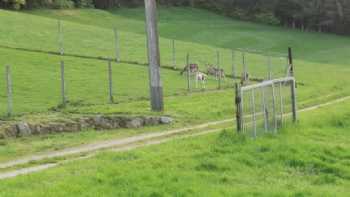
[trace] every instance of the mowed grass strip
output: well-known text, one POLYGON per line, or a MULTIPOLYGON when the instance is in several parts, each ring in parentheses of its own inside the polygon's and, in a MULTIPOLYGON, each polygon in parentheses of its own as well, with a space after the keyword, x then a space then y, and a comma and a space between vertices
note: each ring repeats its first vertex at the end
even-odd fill
POLYGON ((177 140, 164 144, 123 153, 107 152, 83 161, 78 161, 46 171, 2 181, 0 185, 0 195, 5 196, 64 196, 68 195, 81 196, 94 196, 98 195, 109 196, 162 196, 166 195, 215 196, 224 196, 228 195, 247 196, 255 195, 269 196, 346 196, 349 192, 350 180, 349 157, 349 134, 347 130, 350 123, 348 119, 350 103, 348 102, 302 114, 298 125, 289 125, 282 129, 278 135, 268 135, 255 140, 249 137, 236 135, 231 129, 215 134, 183 140, 177 140))

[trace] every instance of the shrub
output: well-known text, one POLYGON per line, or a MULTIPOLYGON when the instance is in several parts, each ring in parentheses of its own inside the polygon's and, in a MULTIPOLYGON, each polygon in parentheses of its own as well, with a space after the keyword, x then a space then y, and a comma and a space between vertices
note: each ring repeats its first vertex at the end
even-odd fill
POLYGON ((74 8, 74 2, 69 0, 53 0, 52 8, 57 9, 63 9, 70 8, 74 8))

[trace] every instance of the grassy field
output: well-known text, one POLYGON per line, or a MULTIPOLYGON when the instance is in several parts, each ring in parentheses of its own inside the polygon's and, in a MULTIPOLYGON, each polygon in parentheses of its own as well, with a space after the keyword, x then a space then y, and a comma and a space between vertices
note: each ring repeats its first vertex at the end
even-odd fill
POLYGON ((330 107, 322 108, 314 111, 302 113, 299 124, 286 126, 277 136, 267 135, 256 140, 246 137, 237 135, 231 130, 226 130, 216 134, 182 140, 175 140, 162 145, 158 145, 124 153, 105 152, 84 161, 75 161, 64 166, 42 172, 3 181, 0 185, 0 195, 5 197, 16 196, 65 196, 70 195, 81 196, 242 196, 346 196, 350 192, 349 147, 349 119, 350 101, 330 107))
MULTIPOLYGON (((120 32, 122 61, 146 62, 146 56, 143 13, 143 9, 122 9, 106 11, 89 9, 75 10, 37 10, 24 13, 0 10, 1 25, 0 30, 0 66, 11 65, 14 88, 14 115, 27 115, 14 118, 18 120, 38 120, 68 116, 72 114, 155 114, 149 112, 147 67, 135 64, 113 63, 114 91, 117 104, 108 104, 107 62, 102 60, 65 56, 67 88, 67 96, 70 103, 67 108, 53 112, 60 103, 60 77, 59 62, 61 57, 41 52, 31 52, 15 49, 20 48, 46 51, 58 51, 57 36, 57 19, 61 19, 63 24, 65 53, 91 57, 114 57, 113 27, 117 27, 120 32)), ((160 8, 161 55, 163 65, 171 65, 171 40, 176 38, 177 60, 178 67, 184 66, 186 52, 191 52, 191 61, 200 63, 201 69, 205 70, 204 63, 215 63, 215 50, 221 51, 221 62, 227 73, 231 74, 231 48, 248 48, 274 52, 284 52, 288 46, 293 46, 295 54, 296 77, 299 83, 298 90, 298 102, 299 108, 323 102, 347 95, 350 90, 350 68, 347 64, 347 52, 350 39, 346 37, 309 32, 301 32, 233 20, 200 10, 184 8, 160 8)), ((177 71, 162 68, 162 76, 165 94, 165 114, 174 117, 177 122, 170 127, 177 127, 234 117, 233 89, 211 92, 186 94, 186 78, 177 71)), ((70 134, 43 136, 46 140, 38 137, 21 140, 0 140, 0 150, 4 160, 27 154, 72 146, 120 135, 118 131, 106 132, 105 137, 99 138, 101 133, 90 131, 85 134, 70 134)), ((250 73, 254 76, 266 77, 267 65, 266 57, 256 54, 246 54, 250 73)), ((273 58, 273 69, 275 76, 280 76, 285 70, 285 59, 273 58)), ((5 83, 0 83, 0 112, 3 116, 6 111, 6 99, 5 83)), ((235 63, 239 72, 242 70, 240 54, 236 53, 235 63)), ((208 88, 212 90, 216 90, 217 82, 210 78, 208 88)), ((156 127, 138 131, 127 131, 133 134, 161 129, 156 127)), ((224 85, 231 86, 233 82, 228 78, 224 85)), ((0 71, 0 76, 5 76, 3 67, 0 71)))
MULTIPOLYGON (((303 101, 327 95, 329 99, 346 94, 350 89, 348 77, 350 69, 346 64, 348 48, 345 47, 350 40, 345 37, 316 33, 304 33, 276 27, 272 27, 237 21, 216 15, 205 11, 182 8, 162 8, 160 12, 161 52, 163 65, 172 65, 171 46, 171 39, 176 39, 177 56, 176 60, 178 67, 184 66, 186 53, 191 52, 191 62, 198 62, 204 71, 206 63, 215 63, 216 50, 221 51, 221 65, 231 75, 231 48, 248 48, 274 52, 285 52, 288 46, 293 46, 296 56, 296 76, 298 81, 305 85, 300 85, 298 91, 299 100, 303 101)), ((31 49, 46 51, 58 51, 57 36, 57 19, 61 19, 63 23, 65 53, 90 57, 114 57, 113 27, 117 27, 120 31, 121 60, 146 63, 146 57, 143 13, 142 9, 122 9, 106 11, 87 9, 82 10, 38 10, 25 13, 0 10, 0 16, 3 24, 0 28, 0 45, 5 47, 31 49)), ((60 57, 54 55, 1 48, 0 65, 10 64, 13 68, 14 88, 14 111, 16 115, 28 112, 44 112, 58 105, 60 101, 59 64, 60 57)), ((93 109, 96 111, 108 103, 107 80, 107 65, 105 61, 73 57, 65 57, 67 74, 67 95, 73 106, 83 107, 87 105, 99 105, 93 109)), ((122 102, 148 98, 147 68, 122 63, 113 65, 114 69, 115 94, 117 102, 122 102)), ((179 76, 177 72, 163 69, 162 73, 166 97, 186 93, 186 78, 179 76)), ((247 54, 247 62, 250 75, 263 78, 267 76, 267 57, 255 54, 247 54)), ((285 72, 286 59, 272 58, 274 77, 282 76, 285 72)), ((0 104, 0 110, 3 115, 6 110, 6 99, 4 83, 0 83, 0 104)), ((241 54, 237 52, 234 61, 238 72, 242 71, 241 54)), ((217 85, 216 81, 210 79, 208 87, 214 90, 217 85)), ((136 107, 132 107, 125 113, 131 113, 136 107)), ((231 80, 227 79, 226 85, 232 85, 231 80)), ((0 69, 0 75, 4 76, 4 69, 0 69)), ((87 111, 82 107, 80 111, 87 111)))
MULTIPOLYGON (((0 11, 0 72, 0 76, 5 76, 4 65, 11 65, 14 88, 14 120, 35 121, 65 118, 87 114, 170 115, 176 122, 168 126, 147 127, 135 130, 91 131, 47 135, 13 139, 0 139, 0 163, 35 153, 57 150, 103 140, 121 138, 142 133, 161 131, 212 121, 234 118, 234 92, 232 88, 216 91, 217 81, 209 78, 207 92, 196 91, 188 94, 186 90, 186 77, 173 70, 164 67, 161 69, 165 95, 165 111, 161 113, 150 113, 148 97, 148 69, 143 64, 147 62, 146 56, 143 9, 92 10, 90 9, 56 10, 37 10, 24 12, 0 11), (108 104, 107 62, 98 58, 113 58, 115 52, 113 28, 117 28, 120 36, 121 63, 113 63, 113 77, 115 104, 108 104), (62 110, 57 108, 60 102, 60 69, 59 64, 61 59, 65 60, 68 106, 62 110), (63 20, 64 44, 66 56, 62 57, 50 53, 58 51, 57 19, 63 20)), ((0 182, 0 196, 206 196, 347 196, 350 187, 349 120, 350 101, 311 112, 301 113, 299 124, 285 126, 277 136, 266 135, 256 140, 234 134, 231 129, 201 137, 172 141, 168 143, 125 153, 105 152, 84 161, 78 161, 53 169, 0 182)), ((242 72, 241 53, 236 51, 233 63, 231 49, 242 48, 256 49, 265 52, 285 54, 287 47, 293 47, 295 55, 296 78, 299 83, 297 90, 299 109, 348 95, 350 88, 348 57, 350 50, 350 38, 313 32, 301 32, 288 29, 232 20, 206 11, 187 8, 161 8, 159 14, 160 41, 162 66, 172 66, 171 40, 176 39, 176 61, 178 69, 184 66, 186 53, 191 53, 191 62, 200 64, 201 70, 205 70, 205 63, 216 64, 216 50, 221 54, 220 63, 227 73, 231 75, 232 63, 236 65, 237 71, 242 72)), ((251 77, 267 78, 267 57, 248 52, 247 62, 251 77)), ((284 76, 286 65, 286 58, 274 57, 272 61, 274 77, 284 76)), ((1 77, 0 90, 0 117, 6 113, 6 94, 5 79, 1 77)), ((233 79, 226 79, 223 85, 230 88, 233 84, 233 79)))

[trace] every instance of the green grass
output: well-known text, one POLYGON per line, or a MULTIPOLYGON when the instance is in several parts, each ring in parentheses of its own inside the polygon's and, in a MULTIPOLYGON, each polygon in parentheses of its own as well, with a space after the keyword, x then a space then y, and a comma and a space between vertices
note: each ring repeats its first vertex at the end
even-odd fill
MULTIPOLYGON (((262 137, 255 141, 249 138, 234 135, 232 131, 184 140, 178 140, 165 144, 126 153, 104 153, 85 161, 78 161, 55 169, 0 182, 0 196, 105 196, 159 196, 168 195, 189 196, 243 196, 346 196, 350 185, 348 132, 350 103, 303 114, 298 125, 285 127, 280 135, 262 137)), ((137 130, 120 130, 100 132, 91 131, 48 135, 0 141, 0 162, 34 153, 60 149, 97 141, 128 136, 140 133, 159 131, 233 117, 234 110, 233 89, 211 92, 186 94, 186 79, 177 72, 167 69, 161 69, 165 95, 165 110, 162 114, 149 112, 147 67, 128 63, 113 64, 114 88, 116 104, 108 104, 107 79, 107 65, 106 61, 75 57, 64 57, 66 65, 67 95, 70 102, 67 108, 54 113, 48 110, 57 106, 60 101, 60 83, 59 56, 35 52, 27 52, 14 48, 48 51, 58 51, 57 38, 57 18, 63 20, 65 53, 93 57, 114 57, 113 26, 120 30, 121 60, 145 63, 146 57, 143 8, 102 11, 90 9, 64 10, 36 10, 23 13, 0 10, 0 54, 0 66, 11 65, 14 88, 14 111, 17 116, 15 120, 39 121, 83 114, 135 114, 169 115, 175 118, 176 123, 170 126, 150 127, 137 130)), ((303 84, 298 85, 298 106, 303 107, 348 95, 350 88, 348 58, 350 39, 346 37, 312 32, 303 32, 233 20, 205 11, 187 8, 160 8, 160 26, 161 65, 171 65, 171 40, 176 39, 178 68, 184 65, 186 53, 191 52, 191 62, 198 62, 204 71, 204 63, 215 63, 215 50, 221 51, 221 63, 227 74, 231 72, 231 48, 248 48, 283 53, 289 45, 294 48, 297 81, 303 84)), ((267 58, 256 54, 246 54, 251 76, 266 77, 267 58)), ((273 76, 282 76, 285 68, 285 59, 273 58, 273 76)), ((6 109, 5 83, 0 83, 0 113, 5 115, 6 109)), ((242 71, 240 54, 236 52, 235 65, 242 71)), ((216 81, 211 79, 208 85, 211 90, 216 89, 216 81)), ((0 72, 0 76, 4 76, 4 67, 0 72)), ((225 85, 232 85, 228 79, 225 85)))
MULTIPOLYGON (((251 48, 275 52, 284 52, 288 46, 292 46, 296 54, 296 74, 297 80, 305 85, 300 85, 298 91, 299 100, 302 101, 330 94, 343 95, 349 91, 349 82, 348 77, 350 69, 347 65, 347 50, 346 46, 350 39, 345 37, 316 33, 305 33, 279 28, 237 21, 200 10, 185 8, 160 8, 161 52, 163 65, 171 65, 171 39, 177 39, 177 62, 179 67, 184 64, 186 52, 191 52, 191 62, 200 62, 201 69, 205 70, 204 63, 215 63, 215 51, 219 50, 221 54, 221 65, 231 74, 231 53, 230 48, 251 48)), ((127 61, 146 62, 146 55, 143 13, 143 9, 120 9, 107 11, 88 9, 75 10, 36 10, 25 13, 0 10, 0 14, 2 25, 0 29, 0 45, 17 48, 35 49, 47 51, 58 51, 57 36, 57 18, 63 20, 65 53, 96 57, 114 57, 113 34, 112 27, 117 26, 120 31, 121 47, 121 59, 127 61)), ((59 57, 45 54, 25 52, 18 50, 0 49, 2 54, 0 61, 1 65, 9 64, 13 66, 14 84, 14 109, 16 114, 43 111, 55 106, 60 102, 59 88, 59 57)), ((65 57, 67 68, 67 84, 68 98, 75 105, 107 104, 107 85, 106 62, 102 61, 81 58, 65 57)), ((128 101, 143 98, 148 98, 148 89, 147 68, 126 64, 114 65, 116 101, 128 101)), ((182 94, 186 91, 186 80, 175 72, 163 70, 162 74, 166 96, 182 94)), ((267 61, 264 56, 253 54, 247 54, 248 68, 251 76, 267 77, 267 61)), ((274 77, 283 76, 285 68, 285 59, 274 58, 273 63, 274 77)), ((3 114, 6 109, 5 83, 1 83, 1 110, 3 114)), ((238 72, 242 70, 240 53, 237 53, 235 61, 238 72)), ((216 82, 211 79, 209 88, 216 88, 216 82)), ((225 84, 232 84, 228 79, 225 84)), ((127 113, 136 109, 131 108, 127 113)))
MULTIPOLYGON (((289 46, 293 46, 296 56, 295 66, 297 80, 305 85, 298 85, 298 107, 308 106, 347 95, 350 90, 350 69, 347 65, 346 46, 350 39, 345 37, 310 32, 305 33, 279 28, 238 21, 223 17, 201 10, 185 8, 160 8, 160 23, 162 64, 171 65, 171 39, 177 39, 177 62, 179 67, 183 65, 186 53, 191 52, 192 62, 199 62, 202 70, 205 62, 215 63, 215 51, 220 50, 222 57, 222 65, 230 74, 231 66, 231 48, 254 48, 267 51, 282 52, 289 46)), ((121 60, 145 62, 146 56, 143 13, 143 9, 122 9, 106 11, 89 9, 78 9, 76 10, 35 10, 24 13, 0 10, 1 25, 0 30, 0 45, 16 48, 36 49, 46 51, 57 51, 57 18, 63 20, 65 51, 72 54, 99 57, 110 57, 114 55, 113 36, 112 27, 119 27, 121 38, 121 60)), ((60 116, 68 116, 72 114, 149 114, 148 87, 148 74, 147 67, 125 63, 113 64, 114 89, 116 104, 108 104, 107 64, 105 61, 73 57, 64 57, 66 65, 67 99, 71 102, 66 109, 60 109, 60 116)), ((0 48, 0 65, 11 65, 14 88, 14 111, 16 120, 26 119, 21 115, 26 114, 30 121, 36 116, 31 113, 42 112, 37 121, 49 119, 51 113, 50 109, 57 107, 60 102, 60 83, 59 56, 12 49, 0 48)), ((176 71, 161 69, 165 95, 165 114, 170 115, 180 122, 179 126, 199 123, 233 117, 234 110, 232 89, 215 92, 186 94, 186 79, 176 71)), ((266 57, 254 54, 247 54, 249 70, 253 76, 266 76, 266 57)), ((21 152, 21 140, 14 140, 0 150, 11 147, 7 153, 26 153, 49 150, 49 148, 38 148, 37 151, 30 150, 21 152)), ((0 112, 3 116, 7 108, 5 83, 0 83, 0 112)), ((275 76, 281 75, 285 65, 285 60, 273 58, 275 76)), ((61 140, 65 147, 75 145, 74 140, 61 139, 59 135, 50 135, 49 138, 61 140)), ((95 133, 88 139, 79 135, 74 139, 80 142, 92 140, 100 134, 95 133)), ((212 90, 216 88, 216 82, 210 78, 208 88, 212 90)), ((241 72, 240 54, 236 54, 235 62, 241 72)), ((54 139, 47 146, 55 146, 54 139)), ((4 67, 0 72, 0 76, 4 76, 4 67)), ((229 78, 224 85, 231 85, 229 78)))
MULTIPOLYGON (((60 76, 60 59, 58 56, 43 54, 32 52, 19 52, 15 50, 5 49, 0 49, 0 53, 4 54, 0 60, 5 65, 12 65, 13 90, 14 106, 14 113, 19 114, 27 112, 44 112, 51 108, 58 106, 61 101, 60 76)), ((96 104, 108 104, 108 79, 107 62, 98 60, 88 60, 79 58, 65 57, 66 96, 72 106, 78 106, 96 104)), ((113 63, 113 90, 116 103, 148 99, 149 95, 148 84, 148 68, 145 66, 126 64, 119 64, 113 63)), ((187 81, 186 76, 182 76, 177 72, 166 69, 161 70, 165 96, 172 96, 180 94, 185 94, 187 91, 187 81)), ((0 83, 0 91, 0 113, 5 115, 6 109, 6 83, 0 83)), ((209 78, 207 86, 208 89, 217 89, 217 83, 213 78, 209 78)), ((223 87, 232 86, 232 81, 227 80, 223 83, 223 87)), ((196 92, 201 90, 195 88, 194 80, 192 78, 192 87, 196 92)), ((0 75, 5 76, 4 69, 0 69, 0 75)))
MULTIPOLYGON (((203 44, 219 48, 247 48, 263 50, 269 50, 275 52, 284 52, 287 46, 292 46, 295 50, 297 58, 315 62, 328 63, 347 64, 346 58, 350 50, 350 40, 346 37, 342 37, 334 35, 312 32, 303 33, 303 32, 287 29, 234 20, 210 12, 197 9, 185 8, 168 8, 162 7, 159 11, 159 25, 161 36, 164 38, 172 39, 203 44)), ((43 16, 47 16, 51 18, 58 19, 110 29, 116 26, 119 30, 140 34, 144 34, 144 10, 140 8, 134 9, 119 9, 107 11, 86 9, 80 10, 63 10, 59 11, 43 10, 32 11, 28 13, 43 16)))
POLYGON ((69 195, 80 196, 195 196, 348 196, 350 183, 349 154, 349 133, 346 129, 350 126, 349 118, 350 102, 347 102, 301 114, 300 123, 296 125, 290 125, 283 129, 280 134, 274 136, 268 135, 255 140, 248 137, 236 135, 231 129, 214 134, 183 140, 175 140, 165 144, 157 145, 123 153, 106 152, 86 160, 73 162, 60 167, 33 174, 2 181, 0 185, 0 196, 65 196, 69 195))

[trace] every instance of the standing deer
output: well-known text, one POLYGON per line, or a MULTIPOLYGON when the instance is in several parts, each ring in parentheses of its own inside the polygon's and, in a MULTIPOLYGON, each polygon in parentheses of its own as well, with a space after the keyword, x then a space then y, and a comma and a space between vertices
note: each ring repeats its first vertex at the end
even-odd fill
POLYGON ((225 79, 225 73, 224 69, 218 68, 212 65, 207 65, 207 74, 210 75, 215 76, 216 80, 219 80, 219 78, 221 79, 225 79))

